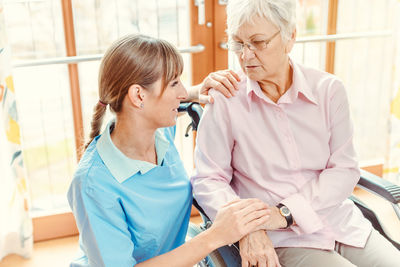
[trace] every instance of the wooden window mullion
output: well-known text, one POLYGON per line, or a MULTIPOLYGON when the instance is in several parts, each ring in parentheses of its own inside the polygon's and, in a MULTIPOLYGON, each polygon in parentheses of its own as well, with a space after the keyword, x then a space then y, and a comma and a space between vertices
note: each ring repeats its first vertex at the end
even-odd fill
MULTIPOLYGON (((83 123, 81 102, 79 80, 78 66, 75 62, 74 64, 68 64, 68 69, 70 85, 71 102, 72 106, 74 128, 75 142, 77 160, 79 161, 81 154, 81 149, 84 142, 84 132, 83 123)), ((62 4, 63 23, 64 29, 65 41, 67 56, 77 56, 76 49, 74 27, 73 17, 72 6, 71 0, 61 0, 62 4)))
MULTIPOLYGON (((327 30, 327 34, 330 35, 332 34, 336 34, 337 30, 338 5, 338 0, 329 0, 328 21, 327 30)), ((325 71, 333 74, 334 73, 335 61, 335 45, 336 45, 335 41, 330 41, 332 42, 327 42, 326 47, 326 60, 325 71)))

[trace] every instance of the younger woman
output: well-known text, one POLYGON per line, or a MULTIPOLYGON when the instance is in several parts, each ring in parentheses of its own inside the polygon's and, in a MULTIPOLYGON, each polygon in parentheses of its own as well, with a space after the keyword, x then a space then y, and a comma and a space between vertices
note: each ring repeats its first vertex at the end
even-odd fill
POLYGON ((233 95, 237 80, 236 74, 226 71, 212 74, 201 84, 190 89, 188 93, 179 79, 183 69, 182 58, 173 46, 165 41, 141 35, 130 35, 115 42, 105 54, 101 64, 99 79, 99 101, 95 106, 89 143, 78 167, 68 193, 69 202, 74 214, 80 234, 80 248, 83 256, 73 262, 70 266, 109 266, 113 267, 134 266, 192 266, 218 247, 235 242, 248 233, 259 229, 267 222, 269 210, 261 201, 253 199, 236 200, 223 207, 219 212, 211 228, 185 243, 192 201, 191 185, 174 144, 175 128, 178 107, 181 101, 190 101, 197 92, 207 93, 209 88, 213 87, 227 95, 233 95), (103 133, 99 135, 107 105, 117 118, 109 122, 103 133))

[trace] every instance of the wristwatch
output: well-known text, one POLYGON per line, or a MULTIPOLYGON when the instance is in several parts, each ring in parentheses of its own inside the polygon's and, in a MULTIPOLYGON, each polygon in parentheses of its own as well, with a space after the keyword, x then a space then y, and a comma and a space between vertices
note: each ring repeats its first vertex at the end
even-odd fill
POLYGON ((285 228, 286 228, 290 227, 293 223, 293 218, 291 213, 289 209, 284 205, 280 203, 277 206, 281 215, 286 219, 287 225, 285 228))

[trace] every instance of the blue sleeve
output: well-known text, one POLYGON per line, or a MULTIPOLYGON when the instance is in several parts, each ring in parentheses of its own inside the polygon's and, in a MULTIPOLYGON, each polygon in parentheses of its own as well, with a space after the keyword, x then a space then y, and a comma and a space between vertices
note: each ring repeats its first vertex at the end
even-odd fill
POLYGON ((133 253, 134 247, 128 227, 123 209, 117 200, 112 200, 111 196, 100 189, 88 187, 84 187, 74 181, 68 193, 68 198, 75 217, 78 228, 81 235, 81 246, 87 257, 90 266, 104 266, 108 267, 121 266, 134 266, 138 262, 132 257, 133 253))
POLYGON ((170 140, 174 141, 176 133, 176 125, 173 125, 175 126, 164 128, 164 130, 165 136, 170 140))

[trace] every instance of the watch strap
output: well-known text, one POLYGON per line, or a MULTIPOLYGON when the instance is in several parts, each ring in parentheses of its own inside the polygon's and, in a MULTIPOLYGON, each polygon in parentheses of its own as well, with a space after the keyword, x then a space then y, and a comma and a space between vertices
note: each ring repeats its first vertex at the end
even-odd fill
POLYGON ((286 228, 290 227, 293 223, 293 219, 292 214, 291 214, 289 209, 284 205, 281 203, 279 203, 276 207, 279 209, 283 208, 281 207, 285 207, 289 210, 289 214, 287 215, 285 215, 281 213, 282 216, 286 219, 287 225, 285 228, 286 228))

